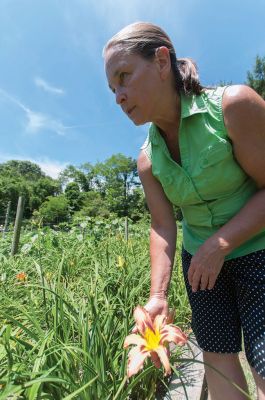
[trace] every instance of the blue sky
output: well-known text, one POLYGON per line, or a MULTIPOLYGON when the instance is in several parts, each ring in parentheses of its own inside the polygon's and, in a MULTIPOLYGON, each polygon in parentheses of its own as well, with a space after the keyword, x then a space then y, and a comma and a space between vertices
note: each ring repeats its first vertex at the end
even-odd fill
POLYGON ((130 23, 141 20, 158 24, 168 33, 174 43, 178 57, 191 57, 196 60, 202 83, 206 85, 217 84, 222 81, 237 83, 245 83, 247 72, 253 68, 256 55, 265 56, 265 0, 130 0, 12 0, 0 0, 0 163, 12 159, 23 159, 38 163, 44 171, 54 177, 68 164, 80 165, 85 162, 103 161, 117 152, 136 158, 147 132, 148 126, 135 127, 120 110, 106 82, 102 57, 102 49, 106 41, 121 28, 130 23))

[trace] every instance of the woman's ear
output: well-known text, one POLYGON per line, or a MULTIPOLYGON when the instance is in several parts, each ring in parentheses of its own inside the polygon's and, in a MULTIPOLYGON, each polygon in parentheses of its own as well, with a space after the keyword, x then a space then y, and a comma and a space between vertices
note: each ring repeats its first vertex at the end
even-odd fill
POLYGON ((171 63, 169 49, 165 46, 161 46, 156 49, 155 56, 157 64, 158 65, 161 78, 164 80, 167 78, 170 73, 171 69, 171 63))

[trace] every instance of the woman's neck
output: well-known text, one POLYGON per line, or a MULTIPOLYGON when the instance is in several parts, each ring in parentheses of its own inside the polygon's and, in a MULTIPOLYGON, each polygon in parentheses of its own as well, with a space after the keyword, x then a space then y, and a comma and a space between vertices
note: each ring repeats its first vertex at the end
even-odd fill
POLYGON ((168 100, 162 102, 164 103, 160 107, 159 114, 157 118, 153 121, 157 126, 161 132, 162 136, 168 140, 170 140, 177 136, 178 131, 180 122, 181 108, 180 96, 175 91, 170 94, 171 95, 164 97, 168 100))

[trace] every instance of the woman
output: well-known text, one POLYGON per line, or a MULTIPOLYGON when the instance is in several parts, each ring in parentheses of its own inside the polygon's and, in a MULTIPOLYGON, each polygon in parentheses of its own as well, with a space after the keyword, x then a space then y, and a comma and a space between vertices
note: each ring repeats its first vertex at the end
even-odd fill
MULTIPOLYGON (((155 314, 168 312, 167 295, 175 253, 176 227, 172 204, 180 205, 183 215, 183 252, 182 256, 184 276, 192 310, 192 326, 198 342, 203 351, 204 361, 218 369, 247 392, 247 386, 237 355, 241 348, 241 332, 243 328, 245 350, 257 387, 259 399, 265 399, 265 213, 265 102, 250 88, 242 85, 209 89, 203 88, 199 81, 195 64, 189 59, 177 59, 172 43, 164 30, 152 24, 140 22, 127 26, 108 41, 104 49, 105 68, 108 81, 118 104, 136 126, 151 122, 148 138, 141 150, 138 161, 138 169, 151 215, 150 249, 151 259, 151 288, 149 301, 145 307, 154 318, 155 314)), ((211 399, 244 399, 244 395, 210 368, 206 366, 206 375, 211 399)))

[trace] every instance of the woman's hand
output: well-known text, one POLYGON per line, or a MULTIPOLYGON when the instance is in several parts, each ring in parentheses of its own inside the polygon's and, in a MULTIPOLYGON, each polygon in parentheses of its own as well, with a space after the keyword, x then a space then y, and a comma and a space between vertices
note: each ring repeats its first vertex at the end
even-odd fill
MULTIPOLYGON (((148 312, 150 315, 152 320, 154 320, 156 316, 156 315, 163 314, 167 316, 169 315, 169 311, 167 299, 155 295, 151 296, 150 296, 149 300, 144 307, 148 312)), ((137 329, 136 325, 135 325, 132 330, 133 333, 137 333, 137 329)))
POLYGON ((167 316, 169 311, 168 307, 168 303, 166 298, 162 298, 158 297, 155 295, 151 296, 150 297, 148 303, 143 307, 147 310, 150 315, 152 320, 157 316, 155 315, 163 314, 167 316))
POLYGON ((222 242, 222 240, 217 240, 212 237, 207 240, 198 250, 192 258, 188 273, 188 278, 189 282, 192 287, 192 291, 195 292, 199 289, 199 290, 212 289, 214 285, 224 263, 225 256, 227 253, 226 248, 226 244, 222 242))

